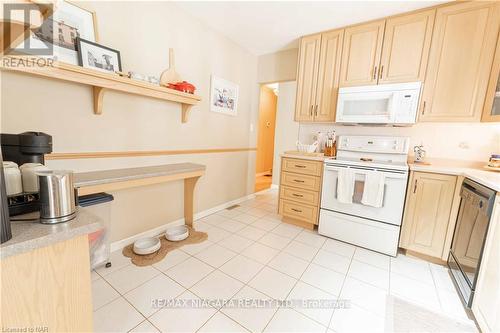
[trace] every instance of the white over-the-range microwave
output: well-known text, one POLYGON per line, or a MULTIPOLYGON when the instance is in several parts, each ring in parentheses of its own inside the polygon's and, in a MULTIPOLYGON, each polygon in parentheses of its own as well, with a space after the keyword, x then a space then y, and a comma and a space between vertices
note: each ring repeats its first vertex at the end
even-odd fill
POLYGON ((417 113, 422 86, 422 82, 413 82, 409 83, 404 83, 366 86, 340 88, 339 90, 336 113, 336 122, 340 123, 365 124, 411 125, 416 122, 417 113))

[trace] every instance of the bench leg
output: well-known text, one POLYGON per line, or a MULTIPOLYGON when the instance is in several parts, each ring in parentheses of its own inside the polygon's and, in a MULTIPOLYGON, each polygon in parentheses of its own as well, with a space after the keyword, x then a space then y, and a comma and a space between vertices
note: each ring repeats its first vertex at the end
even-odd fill
POLYGON ((191 178, 186 178, 184 181, 184 216, 186 225, 192 227, 193 219, 193 211, 194 193, 194 189, 197 182, 200 177, 195 177, 191 178))

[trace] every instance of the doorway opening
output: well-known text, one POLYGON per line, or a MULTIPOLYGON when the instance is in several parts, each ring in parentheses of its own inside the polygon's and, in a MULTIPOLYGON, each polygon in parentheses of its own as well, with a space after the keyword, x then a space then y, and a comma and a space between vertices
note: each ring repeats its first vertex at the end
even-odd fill
POLYGON ((278 83, 262 84, 260 88, 259 109, 258 131, 256 160, 256 169, 255 192, 258 192, 270 188, 272 184, 273 163, 274 155, 274 148, 275 132, 277 105, 278 99, 279 87, 278 83))

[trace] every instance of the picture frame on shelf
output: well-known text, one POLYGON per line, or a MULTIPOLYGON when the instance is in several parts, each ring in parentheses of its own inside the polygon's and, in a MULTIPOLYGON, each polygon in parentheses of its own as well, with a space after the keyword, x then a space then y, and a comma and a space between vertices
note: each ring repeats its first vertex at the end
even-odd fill
POLYGON ((109 73, 121 72, 122 70, 120 53, 119 51, 81 38, 76 39, 78 54, 78 65, 79 65, 85 68, 96 70, 109 73))
POLYGON ((214 75, 213 74, 211 78, 210 99, 210 110, 213 112, 220 113, 233 116, 237 116, 238 99, 239 91, 239 86, 235 83, 221 78, 214 75))
MULTIPOLYGON (((92 11, 66 0, 58 1, 54 14, 45 20, 41 27, 32 32, 29 38, 29 45, 34 50, 47 48, 47 44, 51 44, 53 54, 49 56, 60 62, 78 65, 78 56, 76 46, 76 38, 80 37, 84 39, 95 43, 98 42, 98 37, 96 13, 92 11)), ((27 54, 32 55, 39 56, 35 50, 33 54, 27 54)))

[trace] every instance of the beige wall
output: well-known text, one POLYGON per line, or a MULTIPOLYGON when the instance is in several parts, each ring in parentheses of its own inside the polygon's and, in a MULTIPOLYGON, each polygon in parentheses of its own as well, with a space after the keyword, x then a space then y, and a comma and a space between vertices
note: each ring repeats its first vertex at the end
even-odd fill
MULTIPOLYGON (((257 118, 258 89, 257 80, 257 57, 193 18, 169 2, 83 2, 82 6, 96 11, 101 44, 120 50, 124 70, 158 75, 168 67, 168 47, 175 48, 176 68, 184 80, 194 83, 203 102, 193 108, 189 122, 182 125, 180 105, 142 97, 110 92, 104 96, 103 116, 93 115, 91 87, 11 73, 3 73, 1 89, 1 131, 12 134, 34 129, 53 135, 54 152, 70 152, 255 147, 255 125, 257 118), (239 84, 238 117, 233 117, 209 112, 209 91, 211 73, 239 84)), ((199 181, 195 194, 195 211, 201 211, 241 197, 253 192, 255 168, 255 151, 217 154, 130 158, 48 161, 49 167, 70 169, 81 171, 182 162, 201 163, 207 165, 207 174, 199 181)), ((113 205, 112 241, 116 241, 164 224, 182 217, 182 182, 114 192, 116 200, 113 205)))
POLYGON ((258 83, 268 83, 288 81, 296 81, 296 73, 298 54, 298 49, 291 49, 273 53, 259 56, 258 59, 258 83))

